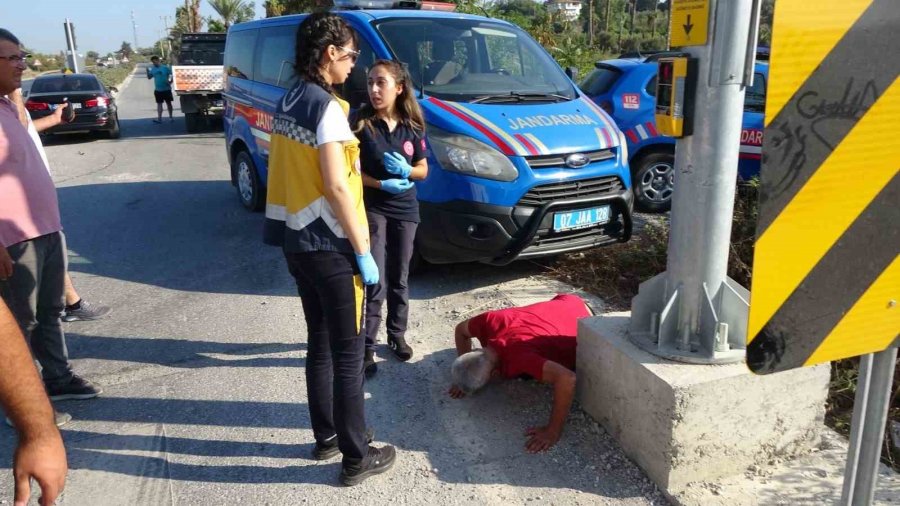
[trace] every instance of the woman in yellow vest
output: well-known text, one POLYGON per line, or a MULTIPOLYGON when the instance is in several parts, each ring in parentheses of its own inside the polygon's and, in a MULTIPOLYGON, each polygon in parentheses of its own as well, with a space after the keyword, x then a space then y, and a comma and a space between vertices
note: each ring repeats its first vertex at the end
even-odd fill
POLYGON ((355 31, 337 15, 323 12, 310 15, 298 26, 295 69, 300 79, 277 106, 271 136, 265 234, 266 243, 282 246, 289 270, 298 286, 308 330, 308 351, 306 359, 306 377, 311 424, 316 442, 312 457, 323 460, 343 454, 340 482, 351 486, 392 467, 396 452, 390 444, 380 448, 368 445, 372 438, 365 423, 363 380, 364 335, 362 331, 364 284, 378 283, 379 273, 370 251, 368 226, 363 202, 358 142, 347 121, 348 103, 336 96, 332 86, 345 82, 358 56, 355 31))

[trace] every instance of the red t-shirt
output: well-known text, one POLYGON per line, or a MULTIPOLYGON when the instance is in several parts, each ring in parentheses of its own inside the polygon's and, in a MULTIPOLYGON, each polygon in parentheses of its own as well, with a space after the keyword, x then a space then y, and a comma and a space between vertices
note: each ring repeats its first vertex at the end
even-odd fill
POLYGON ((487 312, 472 318, 468 324, 469 333, 479 339, 483 348, 490 347, 498 353, 500 370, 504 377, 511 378, 527 375, 538 380, 542 380, 543 365, 548 360, 561 364, 571 370, 575 370, 576 350, 577 320, 590 315, 582 299, 572 294, 561 294, 548 301, 526 306, 487 312))

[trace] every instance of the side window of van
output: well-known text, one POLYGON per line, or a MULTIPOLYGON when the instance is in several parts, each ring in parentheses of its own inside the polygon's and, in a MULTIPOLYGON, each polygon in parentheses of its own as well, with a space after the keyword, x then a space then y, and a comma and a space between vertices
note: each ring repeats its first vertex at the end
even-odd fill
POLYGON ((253 79, 253 63, 254 49, 257 36, 257 30, 246 30, 233 33, 229 35, 227 40, 226 55, 224 65, 228 76, 246 79, 253 79))
POLYGON ((256 49, 256 60, 255 80, 264 83, 288 89, 296 83, 296 77, 294 69, 295 57, 295 45, 297 25, 260 28, 259 39, 256 49))
POLYGON ((360 35, 357 50, 361 53, 350 74, 341 89, 341 94, 344 99, 348 101, 351 109, 357 109, 368 102, 367 79, 369 71, 376 58, 376 56, 370 44, 360 35))

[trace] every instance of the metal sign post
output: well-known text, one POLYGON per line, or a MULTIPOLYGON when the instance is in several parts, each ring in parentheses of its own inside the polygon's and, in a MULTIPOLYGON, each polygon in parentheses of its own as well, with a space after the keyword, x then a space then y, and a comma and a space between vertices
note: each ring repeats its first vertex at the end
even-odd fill
POLYGON ((752 81, 760 3, 754 0, 676 0, 672 4, 671 44, 682 46, 684 54, 696 63, 694 107, 683 112, 686 124, 693 114, 693 132, 676 140, 675 177, 667 267, 666 271, 641 284, 638 295, 633 299, 629 337, 635 344, 652 353, 677 361, 701 364, 737 362, 744 358, 749 292, 726 275, 727 271, 745 89, 752 81))
POLYGON ((67 18, 64 23, 64 27, 67 47, 66 55, 67 53, 68 64, 69 68, 75 73, 79 72, 79 61, 72 25, 69 19, 67 18))
POLYGON ((892 391, 892 382, 897 355, 897 348, 893 347, 879 353, 864 355, 861 359, 851 426, 850 444, 845 471, 841 504, 849 506, 862 506, 872 504, 874 495, 886 422, 892 391))

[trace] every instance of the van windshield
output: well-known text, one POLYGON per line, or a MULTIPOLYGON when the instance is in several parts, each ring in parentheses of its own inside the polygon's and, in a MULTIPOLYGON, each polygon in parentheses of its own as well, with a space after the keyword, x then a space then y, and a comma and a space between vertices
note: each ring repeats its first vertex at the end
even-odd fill
POLYGON ((509 25, 474 19, 406 19, 384 20, 375 26, 397 59, 406 64, 416 86, 427 94, 442 99, 461 102, 527 103, 564 101, 576 98, 576 90, 554 60, 524 31, 509 25))

